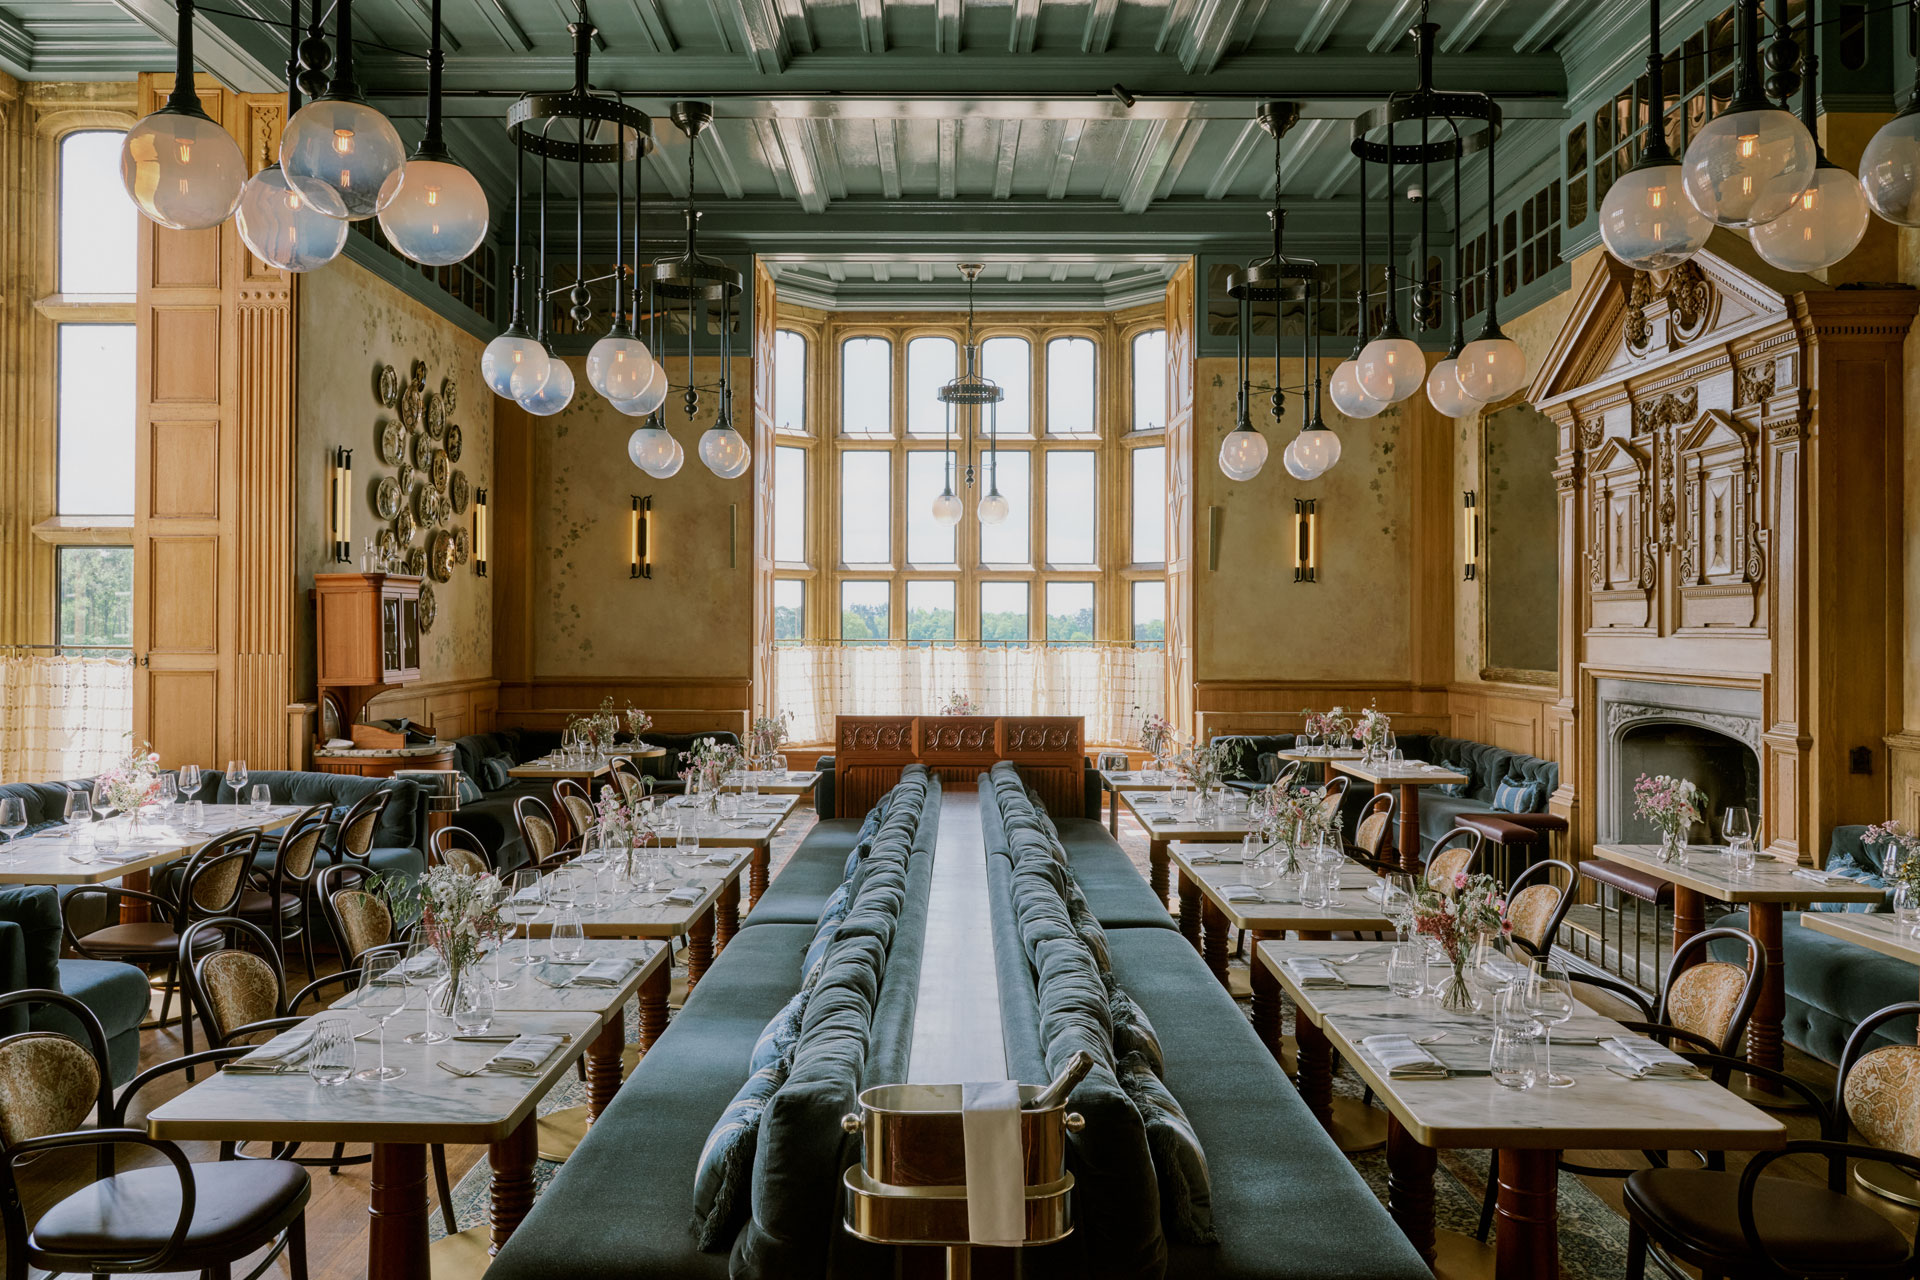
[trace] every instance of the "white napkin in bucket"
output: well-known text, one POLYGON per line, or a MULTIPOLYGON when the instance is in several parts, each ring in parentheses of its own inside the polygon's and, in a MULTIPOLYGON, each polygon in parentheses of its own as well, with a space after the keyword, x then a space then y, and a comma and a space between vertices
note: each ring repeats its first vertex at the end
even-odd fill
POLYGON ((973 1245, 1018 1246, 1024 1242, 1024 1165, 1021 1142, 1019 1085, 1011 1080, 962 1084, 963 1137, 967 1183, 969 1239, 973 1245))

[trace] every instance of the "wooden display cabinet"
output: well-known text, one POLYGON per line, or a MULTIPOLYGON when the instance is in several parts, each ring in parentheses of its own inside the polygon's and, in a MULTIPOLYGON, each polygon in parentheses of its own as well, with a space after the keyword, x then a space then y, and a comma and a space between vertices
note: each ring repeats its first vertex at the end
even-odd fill
POLYGON ((342 733, 358 720, 365 703, 382 692, 420 677, 419 576, 373 573, 329 573, 314 576, 316 682, 322 699, 330 699, 337 705, 342 733))

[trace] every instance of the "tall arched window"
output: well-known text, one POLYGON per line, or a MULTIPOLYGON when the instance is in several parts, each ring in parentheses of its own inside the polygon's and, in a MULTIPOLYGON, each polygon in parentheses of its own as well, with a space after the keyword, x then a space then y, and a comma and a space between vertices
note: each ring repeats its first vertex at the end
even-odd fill
POLYGON ((776 428, 782 432, 803 433, 807 432, 807 339, 799 333, 784 329, 776 332, 774 347, 774 407, 776 428))

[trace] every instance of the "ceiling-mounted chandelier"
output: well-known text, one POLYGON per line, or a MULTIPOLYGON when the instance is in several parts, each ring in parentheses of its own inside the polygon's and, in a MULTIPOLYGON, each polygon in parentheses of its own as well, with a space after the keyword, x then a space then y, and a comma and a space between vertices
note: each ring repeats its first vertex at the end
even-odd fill
POLYGON ((956 525, 963 514, 963 504, 954 491, 955 457, 955 418, 959 418, 967 456, 963 478, 965 487, 972 488, 976 481, 975 441, 983 420, 986 427, 988 487, 977 503, 976 514, 982 524, 998 524, 1007 517, 1011 506, 997 488, 997 405, 1006 397, 1003 387, 982 372, 974 330, 975 315, 974 286, 984 264, 963 262, 957 268, 967 285, 967 320, 963 360, 959 372, 936 392, 937 399, 945 406, 944 488, 932 503, 932 515, 940 525, 956 525))

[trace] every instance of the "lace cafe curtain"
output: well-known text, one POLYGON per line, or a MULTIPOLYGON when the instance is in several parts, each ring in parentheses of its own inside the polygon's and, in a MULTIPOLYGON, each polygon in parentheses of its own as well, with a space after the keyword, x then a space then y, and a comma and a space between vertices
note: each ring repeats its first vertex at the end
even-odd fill
POLYGON ((1123 645, 1049 646, 917 646, 845 644, 802 644, 776 646, 776 705, 793 715, 789 738, 806 744, 832 740, 835 715, 933 715, 952 692, 967 694, 986 716, 1084 716, 1088 743, 1127 743, 1137 736, 1139 708, 1158 712, 1164 707, 1165 653, 1123 645))
POLYGON ((0 651, 0 783, 55 780, 93 776, 126 754, 132 721, 132 668, 128 659, 22 654, 0 651))

